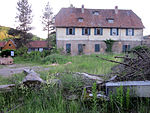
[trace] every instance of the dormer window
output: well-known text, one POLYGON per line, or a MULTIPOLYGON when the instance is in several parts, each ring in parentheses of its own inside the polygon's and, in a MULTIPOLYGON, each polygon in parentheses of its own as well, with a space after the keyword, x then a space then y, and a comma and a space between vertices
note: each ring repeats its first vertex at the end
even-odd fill
POLYGON ((78 18, 78 22, 83 22, 83 18, 78 18))
POLYGON ((93 14, 95 15, 99 15, 99 12, 98 11, 94 11, 93 14))
POLYGON ((110 18, 108 20, 107 18, 108 23, 114 23, 114 19, 110 18))

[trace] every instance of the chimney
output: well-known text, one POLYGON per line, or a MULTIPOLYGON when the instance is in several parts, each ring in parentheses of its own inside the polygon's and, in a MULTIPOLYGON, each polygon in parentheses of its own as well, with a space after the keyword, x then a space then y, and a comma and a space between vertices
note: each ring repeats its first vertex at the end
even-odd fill
POLYGON ((81 12, 84 13, 84 5, 82 5, 81 12))
POLYGON ((115 6, 115 14, 118 14, 118 6, 115 6))
POLYGON ((74 8, 73 4, 70 4, 70 8, 74 8))

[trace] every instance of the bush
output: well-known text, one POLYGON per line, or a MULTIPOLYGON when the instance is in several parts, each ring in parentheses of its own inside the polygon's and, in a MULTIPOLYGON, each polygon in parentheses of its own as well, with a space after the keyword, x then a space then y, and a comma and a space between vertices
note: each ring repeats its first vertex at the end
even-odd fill
POLYGON ((50 55, 46 57, 41 61, 44 63, 49 64, 54 63, 63 64, 68 62, 68 59, 66 57, 68 56, 65 56, 57 54, 54 54, 50 55))
POLYGON ((137 46, 131 49, 131 52, 136 51, 142 51, 140 50, 150 51, 150 48, 144 45, 139 45, 141 46, 137 46))
POLYGON ((12 50, 8 49, 6 50, 2 50, 2 53, 1 51, 0 56, 4 57, 5 56, 6 57, 11 56, 11 51, 14 51, 16 57, 16 50, 12 50))
POLYGON ((25 46, 23 46, 19 48, 16 52, 17 56, 23 56, 27 54, 28 48, 25 46))

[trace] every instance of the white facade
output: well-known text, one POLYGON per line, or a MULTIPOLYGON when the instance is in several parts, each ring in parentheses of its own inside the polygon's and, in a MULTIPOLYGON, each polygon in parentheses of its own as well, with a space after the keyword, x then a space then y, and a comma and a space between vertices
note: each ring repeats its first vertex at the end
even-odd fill
POLYGON ((89 35, 82 35, 82 28, 75 28, 75 35, 66 35, 66 28, 56 28, 56 36, 57 40, 67 40, 65 41, 70 40, 97 40, 101 41, 109 39, 123 41, 142 41, 143 35, 143 29, 134 29, 134 36, 127 36, 126 33, 126 29, 119 29, 118 34, 119 35, 115 36, 110 35, 110 29, 106 28, 103 28, 103 35, 94 35, 94 28, 91 28, 91 34, 89 35))

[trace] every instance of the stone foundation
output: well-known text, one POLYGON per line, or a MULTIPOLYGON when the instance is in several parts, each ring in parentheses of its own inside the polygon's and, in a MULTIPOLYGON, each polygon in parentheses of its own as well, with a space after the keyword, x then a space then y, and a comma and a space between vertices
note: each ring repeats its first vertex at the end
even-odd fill
MULTIPOLYGON (((105 53, 106 45, 104 41, 94 40, 91 41, 90 39, 90 41, 86 40, 57 40, 57 48, 63 48, 65 53, 66 51, 66 44, 71 44, 71 55, 77 55, 79 54, 78 49, 78 44, 82 44, 84 45, 83 48, 83 54, 94 54, 105 53), (100 44, 100 52, 95 52, 95 44, 100 44)), ((117 41, 115 42, 114 43, 112 49, 113 52, 117 53, 121 53, 122 51, 122 46, 125 45, 130 45, 131 49, 132 48, 136 46, 141 45, 141 41, 117 41)))

